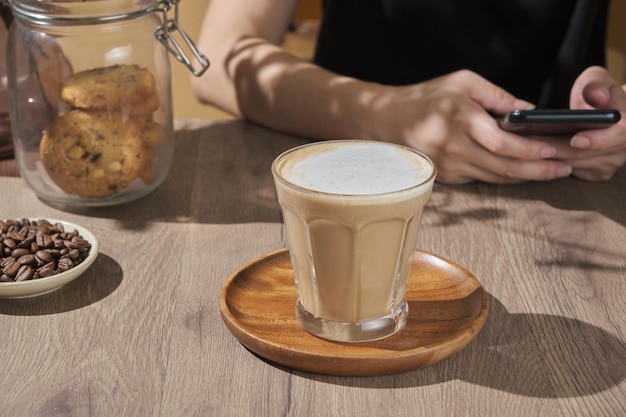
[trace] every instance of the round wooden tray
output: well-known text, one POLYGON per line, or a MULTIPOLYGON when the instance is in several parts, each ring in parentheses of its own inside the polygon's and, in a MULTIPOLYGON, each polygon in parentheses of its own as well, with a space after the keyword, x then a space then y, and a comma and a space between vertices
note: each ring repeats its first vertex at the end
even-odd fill
POLYGON ((225 282, 220 295, 220 308, 222 317, 230 332, 249 350, 268 360, 287 367, 314 373, 345 376, 369 376, 399 373, 431 365, 460 351, 479 333, 487 317, 488 301, 486 293, 478 280, 462 267, 435 255, 419 250, 415 252, 407 293, 409 316, 405 328, 394 335, 374 342, 352 343, 333 342, 318 338, 305 331, 295 319, 296 290, 288 250, 284 249, 266 255, 243 266, 225 282))

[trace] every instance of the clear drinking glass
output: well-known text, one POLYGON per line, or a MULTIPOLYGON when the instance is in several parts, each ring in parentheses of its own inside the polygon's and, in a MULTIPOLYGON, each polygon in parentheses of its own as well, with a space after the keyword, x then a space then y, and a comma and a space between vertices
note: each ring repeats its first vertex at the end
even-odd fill
POLYGON ((354 342, 374 340, 390 336, 403 328, 406 323, 408 308, 405 297, 406 288, 423 208, 429 198, 436 175, 434 164, 424 155, 409 148, 379 142, 342 140, 312 143, 286 151, 275 160, 272 167, 278 197, 288 234, 290 254, 298 293, 296 318, 306 330, 317 336, 335 341, 354 342))

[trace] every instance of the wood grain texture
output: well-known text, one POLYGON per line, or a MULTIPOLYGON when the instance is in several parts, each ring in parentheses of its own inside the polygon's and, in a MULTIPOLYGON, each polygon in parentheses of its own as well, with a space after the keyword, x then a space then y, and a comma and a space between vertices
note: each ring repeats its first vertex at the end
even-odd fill
POLYGON ((487 296, 479 281, 465 269, 434 255, 419 251, 415 252, 407 290, 409 312, 406 327, 391 337, 368 343, 341 343, 326 341, 311 335, 303 329, 295 319, 294 312, 297 298, 289 252, 285 249, 267 255, 241 268, 226 281, 220 296, 220 311, 229 330, 250 350, 269 360, 288 367, 310 372, 343 376, 374 376, 405 372, 434 364, 461 350, 478 334, 487 317, 488 307, 487 296))
MULTIPOLYGON (((450 186, 436 185, 423 217, 418 247, 458 263, 478 277, 489 297, 489 315, 479 335, 461 351, 433 365, 405 373, 373 377, 344 377, 312 374, 269 363, 250 352, 230 333, 220 317, 219 294, 225 280, 245 263, 287 245, 271 176, 270 163, 281 151, 306 141, 241 122, 184 121, 177 124, 175 164, 163 185, 145 198, 122 206, 99 209, 72 210, 50 206, 39 201, 19 176, 0 176, 0 212, 3 217, 51 217, 79 223, 93 232, 100 241, 100 255, 86 274, 54 293, 28 300, 0 300, 0 332, 4 354, 0 356, 0 416, 385 416, 583 416, 616 417, 626 415, 626 170, 608 182, 592 183, 572 179, 507 186, 476 184, 450 186)), ((0 161, 0 173, 5 166, 12 161, 0 161)))

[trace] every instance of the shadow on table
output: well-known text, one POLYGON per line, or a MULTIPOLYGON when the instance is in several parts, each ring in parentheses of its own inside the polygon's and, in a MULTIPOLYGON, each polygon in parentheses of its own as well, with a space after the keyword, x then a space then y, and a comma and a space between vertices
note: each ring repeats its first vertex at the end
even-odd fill
POLYGON ((235 121, 214 124, 191 130, 178 136, 173 165, 164 183, 151 194, 138 200, 118 206, 98 208, 81 208, 55 207, 62 210, 90 216, 118 219, 130 228, 140 229, 152 221, 211 224, 224 224, 258 222, 281 222, 282 218, 276 197, 271 168, 274 158, 284 150, 307 142, 308 141, 258 127, 242 121, 235 121))
POLYGON ((100 253, 94 264, 81 276, 55 291, 38 297, 18 299, 0 299, 0 315, 32 316, 54 314, 79 309, 102 300, 114 292, 122 282, 123 272, 119 264, 111 258, 100 253))
MULTIPOLYGON (((586 181, 573 178, 568 178, 545 182, 531 182, 513 185, 502 186, 480 183, 476 183, 454 186, 438 185, 442 187, 452 188, 453 193, 463 193, 476 195, 485 198, 494 198, 515 199, 533 201, 542 201, 551 207, 566 211, 595 212, 619 224, 626 226, 626 194, 624 190, 626 186, 626 167, 620 170, 610 181, 586 181)), ((490 218, 493 213, 481 213, 490 218)))
POLYGON ((361 377, 337 377, 311 374, 298 371, 291 371, 296 375, 332 384, 369 388, 400 388, 436 385, 447 381, 460 380, 487 387, 520 395, 545 398, 556 398, 582 396, 604 391, 620 384, 626 377, 626 344, 617 337, 595 326, 569 318, 543 314, 510 314, 498 300, 490 295, 490 315, 481 333, 462 351, 432 366, 393 376, 361 377))

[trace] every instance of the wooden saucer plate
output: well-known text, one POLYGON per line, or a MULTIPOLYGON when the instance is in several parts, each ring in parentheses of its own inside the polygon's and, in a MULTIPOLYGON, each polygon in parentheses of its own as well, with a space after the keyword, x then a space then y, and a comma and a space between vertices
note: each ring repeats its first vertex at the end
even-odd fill
POLYGON ((295 318, 295 308, 297 297, 289 254, 287 248, 266 255, 243 266, 225 281, 220 296, 220 308, 222 317, 228 329, 246 348, 269 361, 291 368, 314 373, 344 376, 370 376, 400 373, 434 364, 460 351, 478 334, 485 322, 488 312, 487 294, 477 279, 461 266, 433 254, 418 250, 414 254, 412 270, 407 290, 409 314, 405 328, 394 335, 378 341, 358 343, 345 343, 329 341, 313 336, 302 328, 295 318))

